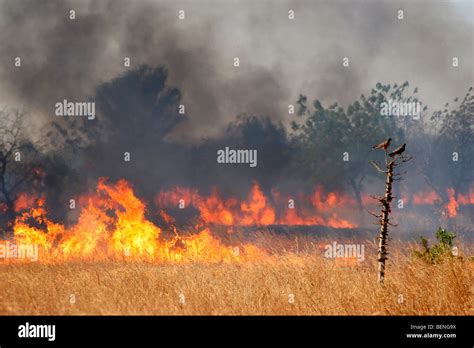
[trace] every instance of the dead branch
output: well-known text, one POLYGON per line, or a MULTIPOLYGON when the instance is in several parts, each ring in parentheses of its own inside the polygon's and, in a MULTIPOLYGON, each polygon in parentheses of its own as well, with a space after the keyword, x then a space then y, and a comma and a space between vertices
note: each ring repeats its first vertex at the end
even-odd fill
POLYGON ((387 172, 385 171, 380 168, 380 164, 378 162, 374 161, 370 161, 370 162, 374 167, 376 170, 380 172, 385 174, 387 172))

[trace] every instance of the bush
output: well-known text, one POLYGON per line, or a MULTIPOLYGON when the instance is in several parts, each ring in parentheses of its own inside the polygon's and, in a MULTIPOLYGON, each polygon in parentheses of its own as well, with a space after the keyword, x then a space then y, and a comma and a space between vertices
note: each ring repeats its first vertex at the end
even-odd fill
POLYGON ((453 253, 453 246, 456 235, 440 227, 437 231, 436 234, 437 243, 430 247, 429 247, 427 238, 420 236, 421 245, 423 249, 421 251, 417 250, 415 251, 415 255, 425 260, 430 263, 434 264, 439 263, 443 261, 447 258, 456 257, 453 253))

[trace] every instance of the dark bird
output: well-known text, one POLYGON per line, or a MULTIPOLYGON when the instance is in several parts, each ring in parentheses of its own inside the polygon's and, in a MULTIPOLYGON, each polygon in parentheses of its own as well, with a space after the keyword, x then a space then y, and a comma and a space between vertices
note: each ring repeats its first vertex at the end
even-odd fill
POLYGON ((386 150, 390 144, 391 140, 391 138, 388 138, 387 140, 379 144, 373 146, 372 148, 375 149, 382 149, 386 150))
POLYGON ((395 155, 399 155, 405 151, 406 144, 404 144, 402 145, 390 153, 389 154, 390 157, 394 157, 395 155))

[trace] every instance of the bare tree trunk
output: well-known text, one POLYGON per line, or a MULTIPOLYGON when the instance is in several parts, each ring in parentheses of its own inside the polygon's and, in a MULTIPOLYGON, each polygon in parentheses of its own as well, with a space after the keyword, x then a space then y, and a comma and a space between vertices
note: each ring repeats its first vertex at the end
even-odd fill
POLYGON ((394 161, 391 161, 387 166, 387 172, 385 186, 385 194, 381 202, 382 206, 380 222, 379 244, 378 253, 378 280, 381 284, 384 282, 385 272, 385 263, 387 259, 388 226, 389 222, 389 214, 391 211, 392 191, 393 175, 394 161))
POLYGON ((377 214, 370 212, 369 213, 377 218, 380 226, 379 236, 378 237, 379 241, 377 257, 378 265, 378 282, 383 284, 385 277, 385 270, 387 257, 388 231, 388 225, 396 226, 390 223, 389 214, 391 213, 392 191, 392 185, 394 180, 401 181, 400 173, 394 174, 394 168, 399 166, 409 161, 414 157, 402 155, 405 151, 407 144, 403 144, 388 154, 387 149, 390 143, 391 137, 384 142, 373 147, 375 149, 383 149, 385 161, 384 165, 384 169, 378 161, 371 161, 372 164, 377 171, 386 175, 384 196, 380 197, 372 197, 377 199, 381 206, 381 213, 377 214), (398 178, 394 179, 395 175, 398 178))

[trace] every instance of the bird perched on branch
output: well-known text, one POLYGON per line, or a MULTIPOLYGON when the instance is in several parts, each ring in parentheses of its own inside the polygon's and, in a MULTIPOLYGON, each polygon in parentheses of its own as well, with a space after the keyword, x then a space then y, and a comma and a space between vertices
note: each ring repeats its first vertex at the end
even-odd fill
POLYGON ((390 153, 389 154, 390 157, 394 157, 395 155, 399 155, 405 151, 406 144, 405 143, 390 153))
POLYGON ((382 149, 386 150, 390 144, 391 140, 391 138, 388 138, 388 139, 381 143, 373 146, 372 149, 382 149))

